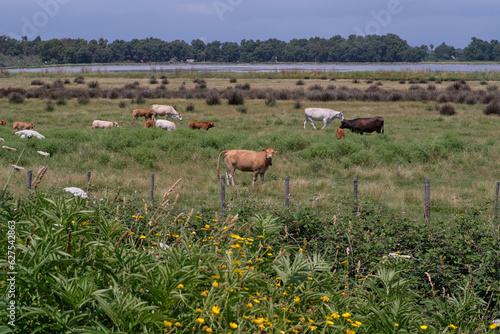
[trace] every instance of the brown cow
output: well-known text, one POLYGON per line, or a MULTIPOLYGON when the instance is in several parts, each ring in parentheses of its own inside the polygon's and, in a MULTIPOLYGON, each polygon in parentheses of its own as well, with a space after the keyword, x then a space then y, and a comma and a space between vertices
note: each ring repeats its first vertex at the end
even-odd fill
POLYGON ((0 125, 5 126, 6 126, 6 121, 2 120, 0 120, 0 125))
POLYGON ((346 128, 351 130, 351 132, 356 133, 363 135, 364 131, 370 133, 375 131, 378 133, 384 133, 384 119, 381 117, 372 117, 370 118, 358 118, 351 120, 343 120, 340 126, 341 130, 342 129, 346 128))
POLYGON ((215 126, 213 122, 209 122, 193 121, 189 121, 188 125, 189 129, 193 129, 191 130, 198 129, 203 129, 207 130, 215 126))
POLYGON ((217 164, 217 175, 220 179, 219 165, 220 156, 225 152, 224 160, 227 167, 226 177, 227 185, 229 185, 229 179, 231 179, 231 185, 235 185, 233 176, 236 169, 245 172, 250 171, 254 173, 252 185, 253 187, 257 179, 257 175, 260 174, 261 178, 261 183, 263 183, 264 175, 267 170, 272 164, 273 155, 279 151, 271 148, 266 149, 264 149, 260 152, 244 150, 226 150, 219 153, 217 164))
POLYGON ((153 112, 149 109, 134 109, 132 114, 132 118, 137 120, 139 117, 143 117, 146 119, 151 119, 153 115, 153 112))
POLYGON ((340 128, 339 127, 336 131, 336 136, 338 140, 339 138, 339 140, 344 138, 345 136, 345 132, 340 128))
POLYGON ((14 122, 13 125, 13 129, 16 130, 27 130, 35 128, 35 126, 33 123, 19 122, 14 122))
POLYGON ((145 128, 147 128, 154 127, 156 122, 157 121, 151 120, 145 120, 144 122, 145 128))

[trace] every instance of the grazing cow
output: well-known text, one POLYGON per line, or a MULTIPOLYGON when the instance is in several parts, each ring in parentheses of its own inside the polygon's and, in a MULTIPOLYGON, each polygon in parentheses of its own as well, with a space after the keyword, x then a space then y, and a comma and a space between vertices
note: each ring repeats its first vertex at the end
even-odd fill
POLYGON ((33 123, 19 122, 14 122, 13 125, 13 129, 16 130, 27 130, 35 128, 35 126, 33 123))
POLYGON ((6 121, 2 120, 0 120, 0 125, 5 126, 6 126, 6 121))
POLYGON ((305 108, 305 120, 303 124, 304 130, 306 127, 306 123, 309 121, 314 129, 317 130, 314 124, 313 120, 317 121, 322 120, 324 123, 323 129, 331 123, 333 119, 337 118, 341 120, 345 120, 344 119, 342 112, 336 111, 330 109, 320 108, 305 108))
POLYGON ((372 117, 370 118, 358 118, 351 120, 343 120, 340 126, 341 129, 350 129, 354 133, 358 133, 362 135, 366 132, 370 133, 375 131, 378 133, 384 133, 384 119, 381 117, 372 117))
POLYGON ((219 153, 217 164, 217 175, 220 179, 219 164, 220 156, 225 152, 224 160, 227 166, 226 177, 227 185, 229 185, 229 179, 231 179, 231 185, 235 185, 233 176, 236 169, 245 172, 249 171, 254 173, 252 185, 253 187, 257 179, 257 175, 260 174, 261 182, 263 184, 264 175, 267 170, 272 164, 273 155, 279 151, 271 148, 266 149, 264 149, 260 152, 244 150, 226 150, 219 153))
POLYGON ((193 121, 189 121, 188 125, 189 129, 195 130, 196 129, 203 129, 207 130, 215 126, 213 122, 209 122, 193 121))
POLYGON ((172 106, 160 105, 152 105, 150 108, 153 114, 152 115, 153 120, 156 120, 157 115, 161 116, 165 116, 166 120, 169 116, 173 122, 173 118, 177 118, 178 120, 182 121, 182 118, 178 112, 172 106))
POLYGON ((132 118, 137 120, 139 117, 143 117, 146 119, 151 119, 153 114, 153 112, 149 109, 134 109, 132 114, 132 118))
POLYGON ((144 122, 145 128, 147 128, 154 127, 156 122, 157 121, 151 120, 145 120, 144 122))
POLYGON ((345 132, 340 128, 339 127, 336 131, 336 136, 338 140, 339 138, 339 140, 344 138, 345 136, 345 132))
POLYGON ((102 129, 114 127, 119 127, 118 123, 113 121, 108 121, 94 120, 92 124, 92 129, 99 128, 104 128, 102 129))
POLYGON ((167 120, 158 120, 156 121, 155 122, 155 127, 161 128, 168 131, 171 131, 176 129, 176 124, 167 120))

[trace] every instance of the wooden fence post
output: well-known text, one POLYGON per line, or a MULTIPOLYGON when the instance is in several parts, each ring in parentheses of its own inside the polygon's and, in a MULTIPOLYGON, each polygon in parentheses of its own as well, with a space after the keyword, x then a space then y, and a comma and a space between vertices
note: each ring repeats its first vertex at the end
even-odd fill
POLYGON ((225 210, 225 176, 224 174, 221 178, 221 199, 220 210, 222 215, 224 214, 225 210))
POLYGON ((154 199, 154 175, 152 172, 151 176, 151 180, 150 197, 150 202, 153 203, 154 199))
POLYGON ((87 188, 88 188, 90 183, 91 177, 91 171, 88 171, 87 174, 87 188))
POLYGON ((285 177, 285 207, 288 208, 289 208, 289 200, 290 196, 289 187, 289 176, 285 177))
POLYGON ((498 213, 499 195, 500 185, 500 181, 497 181, 496 185, 495 202, 495 219, 496 223, 499 223, 498 213))
POLYGON ((353 183, 353 192, 354 200, 356 208, 356 216, 360 215, 359 214, 358 197, 358 179, 356 178, 354 178, 353 183))
POLYGON ((32 170, 28 170, 27 179, 27 190, 28 196, 29 196, 32 185, 32 170))
POLYGON ((429 221, 430 217, 430 180, 431 179, 427 178, 425 180, 425 195, 424 214, 424 219, 427 221, 429 221))

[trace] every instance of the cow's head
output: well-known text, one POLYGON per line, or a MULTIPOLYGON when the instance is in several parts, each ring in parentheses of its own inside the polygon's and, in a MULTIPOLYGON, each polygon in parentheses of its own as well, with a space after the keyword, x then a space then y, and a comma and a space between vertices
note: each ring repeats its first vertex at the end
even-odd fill
POLYGON ((342 129, 349 127, 347 125, 347 124, 346 120, 343 119, 339 128, 342 129))
POLYGON ((343 113, 341 112, 340 111, 338 116, 343 122, 344 118, 343 113))
POLYGON ((263 149, 262 151, 266 152, 266 165, 272 166, 272 163, 273 155, 279 151, 271 148, 267 148, 269 149, 263 149))
POLYGON ((119 127, 118 123, 117 122, 113 122, 113 126, 115 127, 119 127))
POLYGON ((30 125, 31 128, 35 128, 35 126, 32 122, 30 125))
POLYGON ((215 126, 213 122, 209 122, 208 127, 209 128, 211 128, 215 126))

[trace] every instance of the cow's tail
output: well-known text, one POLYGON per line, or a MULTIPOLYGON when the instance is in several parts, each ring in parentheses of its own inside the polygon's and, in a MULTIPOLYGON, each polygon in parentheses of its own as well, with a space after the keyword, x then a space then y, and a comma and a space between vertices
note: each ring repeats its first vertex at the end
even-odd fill
POLYGON ((218 180, 220 180, 220 176, 219 165, 220 156, 224 153, 229 152, 226 150, 222 151, 219 154, 217 161, 217 176, 218 180))

